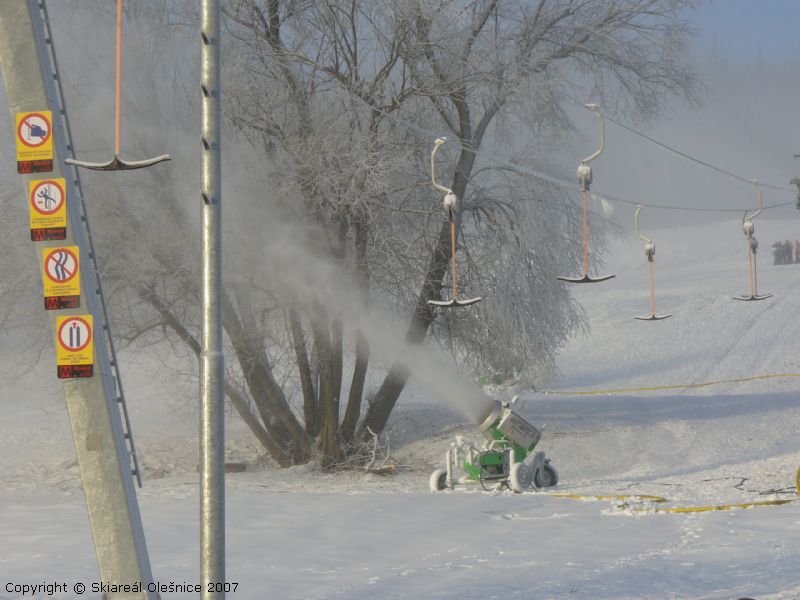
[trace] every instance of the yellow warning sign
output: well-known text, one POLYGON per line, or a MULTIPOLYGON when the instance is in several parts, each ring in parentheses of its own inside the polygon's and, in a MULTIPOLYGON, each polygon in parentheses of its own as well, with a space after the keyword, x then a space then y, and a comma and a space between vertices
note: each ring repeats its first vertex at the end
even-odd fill
POLYGON ((29 208, 31 241, 60 240, 65 239, 67 223, 66 200, 66 187, 64 178, 57 178, 44 180, 31 181, 29 185, 29 208))
POLYGON ((67 247, 47 248, 42 250, 45 309, 52 310, 67 308, 75 308, 79 306, 80 292, 79 249, 76 245, 67 247))
POLYGON ((19 172, 39 172, 36 166, 41 166, 38 161, 53 161, 52 116, 50 110, 34 112, 16 113, 16 136, 17 158, 20 169, 24 169, 23 164, 31 166, 30 170, 22 170, 19 172))
POLYGON ((60 378, 91 377, 93 368, 93 323, 92 315, 56 317, 56 354, 59 379, 60 378))

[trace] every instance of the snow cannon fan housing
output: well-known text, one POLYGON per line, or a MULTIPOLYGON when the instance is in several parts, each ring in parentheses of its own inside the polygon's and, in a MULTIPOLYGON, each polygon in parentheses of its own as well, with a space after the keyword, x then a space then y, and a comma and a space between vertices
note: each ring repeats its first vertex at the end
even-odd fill
POLYGON ((488 441, 505 440, 529 452, 533 450, 541 439, 541 431, 511 409, 510 402, 502 403, 497 401, 488 415, 478 427, 488 441))
POLYGON ((743 222, 743 229, 744 235, 748 238, 752 237, 754 233, 754 225, 752 221, 748 219, 743 222))

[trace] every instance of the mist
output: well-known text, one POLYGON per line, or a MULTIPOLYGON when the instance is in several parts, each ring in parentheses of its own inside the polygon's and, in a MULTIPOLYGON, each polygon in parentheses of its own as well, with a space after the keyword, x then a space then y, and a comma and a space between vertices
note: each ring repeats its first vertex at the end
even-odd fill
MULTIPOLYGON (((253 222, 247 205, 269 195, 271 183, 259 163, 260 156, 232 126, 225 126, 224 225, 228 253, 238 254, 237 244, 247 237, 248 257, 267 270, 266 284, 306 298, 315 297, 349 326, 364 331, 384 366, 399 359, 434 393, 445 398, 473 422, 489 402, 470 377, 457 371, 444 348, 405 347, 401 323, 408 317, 373 306, 364 311, 342 272, 305 250, 309 232, 277 217, 269 222, 253 222)), ((800 63, 732 62, 705 48, 700 39, 691 57, 706 88, 700 92, 697 105, 674 101, 656 123, 637 123, 633 126, 643 133, 688 154, 745 177, 784 187, 800 172, 797 120, 790 117, 800 93, 800 63)), ((156 71, 156 91, 162 104, 136 110, 132 101, 123 107, 123 155, 135 159, 162 153, 173 154, 173 163, 158 168, 184 191, 182 210, 196 226, 198 218, 199 146, 199 121, 196 92, 176 85, 175 73, 192 73, 198 70, 199 52, 193 31, 174 23, 161 32, 187 41, 185 46, 172 43, 173 54, 159 53, 162 48, 141 44, 154 32, 129 25, 125 36, 125 96, 137 98, 150 83, 139 76, 149 70, 156 71), (166 131, 154 118, 160 110, 175 116, 166 131)), ((638 203, 742 210, 757 208, 757 195, 753 186, 732 179, 672 154, 608 122, 605 153, 593 163, 594 177, 593 191, 638 203)), ((113 152, 113 76, 111 10, 93 13, 73 9, 78 3, 51 3, 57 47, 80 157, 87 160, 107 160, 113 152)), ((577 134, 540 151, 549 157, 541 170, 571 182, 579 161, 596 149, 598 129, 594 114, 577 105, 570 110, 577 134)), ((671 211, 652 208, 641 213, 644 230, 732 220, 738 214, 671 211)), ((8 119, 0 121, 3 143, 2 192, 14 190, 13 139, 8 119)), ((157 198, 136 198, 136 204, 126 208, 158 228, 164 212, 157 198)), ((612 202, 613 219, 632 235, 634 205, 612 202)), ((121 191, 111 202, 125 202, 125 189, 135 189, 147 173, 115 177, 121 191)), ((227 259, 231 267, 226 284, 253 270, 244 259, 227 259)), ((795 218, 794 204, 765 212, 759 220, 795 218)), ((765 189, 765 205, 794 201, 793 193, 765 189)), ((187 256, 196 248, 195 231, 181 232, 187 256)), ((26 205, 21 192, 17 198, 4 197, 7 204, 16 203, 21 217, 26 205)), ((105 176, 88 174, 84 183, 89 189, 105 176)), ((96 229, 99 237, 113 238, 114 233, 96 229)))
MULTIPOLYGON (((732 64, 715 54, 699 56, 695 50, 695 62, 705 89, 701 91, 698 106, 674 102, 658 122, 650 124, 633 124, 632 128, 677 150, 747 179, 758 179, 760 183, 789 188, 789 180, 800 175, 800 161, 792 156, 800 152, 800 121, 795 118, 797 101, 800 96, 800 61, 784 64, 757 62, 732 64)), ((754 186, 734 179, 660 148, 610 122, 606 122, 606 150, 592 165, 594 174, 592 191, 600 195, 606 194, 636 203, 683 207, 742 210, 741 213, 709 213, 645 209, 641 216, 643 226, 672 228, 697 223, 707 223, 741 217, 744 211, 758 208, 758 195, 754 186)), ((583 139, 580 149, 559 153, 568 177, 574 180, 574 170, 582 159, 597 148, 599 131, 594 114, 576 106, 572 116, 583 139)), ((794 218, 797 212, 793 202, 797 193, 764 189, 764 206, 790 202, 788 206, 765 211, 759 220, 794 218)), ((635 206, 614 201, 613 206, 616 220, 632 234, 635 206)), ((625 122, 624 118, 611 114, 613 118, 625 122)))

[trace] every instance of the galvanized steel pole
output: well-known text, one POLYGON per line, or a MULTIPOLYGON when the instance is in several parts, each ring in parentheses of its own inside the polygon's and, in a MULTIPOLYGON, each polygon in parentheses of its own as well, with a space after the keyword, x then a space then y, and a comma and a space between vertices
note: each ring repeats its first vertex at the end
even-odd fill
POLYGON ((221 303, 221 164, 220 89, 220 0, 202 0, 201 25, 202 159, 202 213, 203 247, 201 391, 200 446, 201 486, 200 502, 201 506, 201 598, 208 600, 224 599, 225 595, 225 493, 224 470, 224 367, 222 349, 221 303))

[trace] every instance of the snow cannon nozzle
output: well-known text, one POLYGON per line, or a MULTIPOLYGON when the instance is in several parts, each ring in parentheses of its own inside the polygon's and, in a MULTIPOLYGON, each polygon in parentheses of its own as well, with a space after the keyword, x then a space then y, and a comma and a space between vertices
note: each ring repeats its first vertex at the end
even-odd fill
POLYGON ((502 415, 503 407, 502 403, 496 400, 492 400, 492 403, 488 411, 482 417, 478 419, 477 424, 479 429, 482 433, 489 429, 500 417, 502 415))

